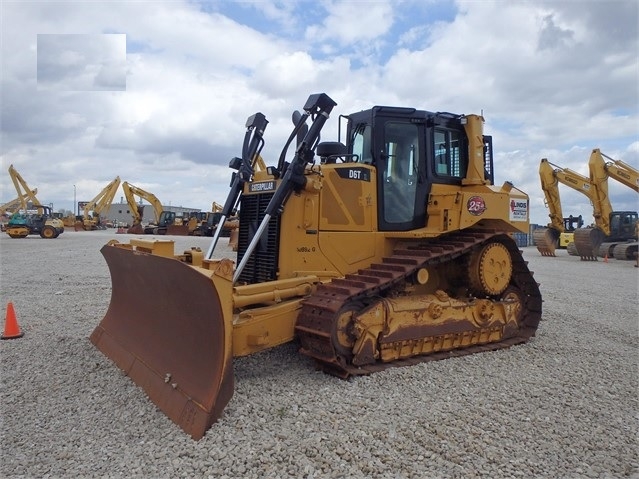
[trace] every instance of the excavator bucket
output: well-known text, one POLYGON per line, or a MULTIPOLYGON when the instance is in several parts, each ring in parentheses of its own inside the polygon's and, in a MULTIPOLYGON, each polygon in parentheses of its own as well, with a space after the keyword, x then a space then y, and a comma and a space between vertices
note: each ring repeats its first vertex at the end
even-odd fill
POLYGON ((104 246, 101 251, 109 267, 112 283, 111 301, 105 316, 90 336, 91 342, 131 378, 167 416, 196 440, 200 439, 211 425, 218 419, 233 393, 234 383, 232 365, 232 261, 211 262, 211 269, 192 266, 172 257, 162 256, 112 242, 104 246))
POLYGON ((534 243, 542 256, 556 256, 555 251, 558 245, 559 237, 559 233, 555 230, 551 228, 539 228, 533 231, 533 237, 534 243))
POLYGON ((585 228, 579 228, 574 231, 574 241, 578 254, 582 260, 591 261, 597 261, 597 258, 600 246, 605 238, 605 234, 598 228, 592 228, 589 227, 585 228))
POLYGON ((167 226, 166 235, 175 236, 188 236, 189 234, 189 229, 188 224, 178 225, 173 224, 167 226))

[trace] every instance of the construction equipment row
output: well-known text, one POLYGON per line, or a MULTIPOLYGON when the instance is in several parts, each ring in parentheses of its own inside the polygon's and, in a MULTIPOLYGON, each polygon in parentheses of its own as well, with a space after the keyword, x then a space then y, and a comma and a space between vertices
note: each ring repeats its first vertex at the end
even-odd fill
POLYGON ((569 232, 574 236, 574 244, 567 244, 569 253, 573 253, 583 260, 597 260, 597 256, 604 258, 613 257, 620 260, 632 260, 636 258, 638 250, 637 226, 639 222, 639 214, 635 211, 614 211, 609 198, 608 189, 608 178, 611 178, 639 193, 639 171, 621 160, 615 160, 604 154, 598 149, 593 149, 588 163, 589 177, 584 176, 572 170, 554 165, 545 158, 541 160, 539 170, 542 188, 551 221, 546 228, 538 228, 533 233, 534 242, 542 256, 555 256, 555 250, 560 243, 560 236, 569 232), (593 208, 594 226, 584 227, 579 226, 570 230, 573 225, 563 217, 558 183, 566 185, 583 194, 589 199, 593 208))
MULTIPOLYGON (((82 215, 64 217, 59 213, 52 212, 50 207, 42 205, 36 195, 38 190, 29 188, 25 180, 11 164, 8 171, 18 194, 16 198, 0 206, 0 215, 11 214, 9 221, 3 225, 3 230, 13 238, 22 238, 29 235, 38 234, 44 238, 55 238, 67 228, 73 228, 77 231, 89 231, 106 229, 107 222, 103 217, 110 207, 121 182, 119 175, 110 182, 90 201, 82 205, 82 215)), ((218 227, 221 206, 214 202, 211 212, 191 212, 181 217, 176 216, 176 212, 164 211, 161 203, 155 195, 124 181, 122 187, 132 215, 132 226, 127 230, 131 234, 154 234, 211 236, 218 227), (149 202, 155 211, 155 221, 149 225, 142 227, 143 205, 136 202, 136 196, 149 202)), ((235 250, 237 243, 238 222, 237 217, 232 217, 221 225, 226 237, 230 237, 230 244, 235 250)))

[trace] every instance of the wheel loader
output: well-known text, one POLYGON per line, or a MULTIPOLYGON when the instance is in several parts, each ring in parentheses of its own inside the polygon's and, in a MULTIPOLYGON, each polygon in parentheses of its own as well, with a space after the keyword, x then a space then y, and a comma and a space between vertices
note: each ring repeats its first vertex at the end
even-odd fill
POLYGON ((340 117, 338 141, 320 142, 320 133, 336 103, 324 93, 310 95, 302 111, 293 112, 294 127, 277 163, 262 170, 256 167, 268 122, 261 112, 248 118, 241 157, 231 159, 232 177, 230 190, 222 212, 223 220, 233 211, 240 211, 238 247, 235 259, 213 259, 219 232, 206 252, 196 247, 176 254, 172 240, 135 238, 124 244, 113 240, 101 248, 111 273, 112 295, 108 310, 90 338, 94 345, 121 368, 166 415, 197 441, 222 414, 234 391, 233 358, 248 355, 292 341, 299 343, 299 352, 324 371, 343 379, 393 367, 499 349, 525 342, 534 336, 541 317, 542 299, 537 284, 513 238, 513 233, 529 231, 529 197, 510 182, 494 186, 492 137, 483 135, 482 116, 430 112, 413 108, 381 106, 340 117))

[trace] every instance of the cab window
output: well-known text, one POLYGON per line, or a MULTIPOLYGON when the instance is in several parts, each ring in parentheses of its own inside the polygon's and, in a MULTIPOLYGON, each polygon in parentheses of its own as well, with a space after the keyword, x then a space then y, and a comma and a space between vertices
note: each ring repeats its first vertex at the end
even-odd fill
POLYGON ((373 160, 371 146, 371 126, 366 124, 361 124, 356 127, 353 134, 352 143, 352 154, 357 156, 355 161, 368 164, 372 164, 373 160))
POLYGON ((436 128, 434 132, 435 172, 438 176, 446 176, 460 178, 464 177, 466 173, 466 167, 462 155, 462 151, 464 136, 461 131, 442 129, 444 128, 436 128))

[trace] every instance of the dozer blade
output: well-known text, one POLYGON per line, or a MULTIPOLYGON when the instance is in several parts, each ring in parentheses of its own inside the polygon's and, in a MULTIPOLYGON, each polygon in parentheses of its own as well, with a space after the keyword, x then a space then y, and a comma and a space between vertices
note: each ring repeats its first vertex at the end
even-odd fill
POLYGON ((233 393, 232 348, 230 319, 232 312, 230 275, 192 267, 176 259, 136 251, 106 244, 101 250, 110 270, 112 285, 111 301, 105 316, 90 336, 91 342, 130 377, 168 417, 196 440, 200 439, 211 425, 218 419, 233 393))

